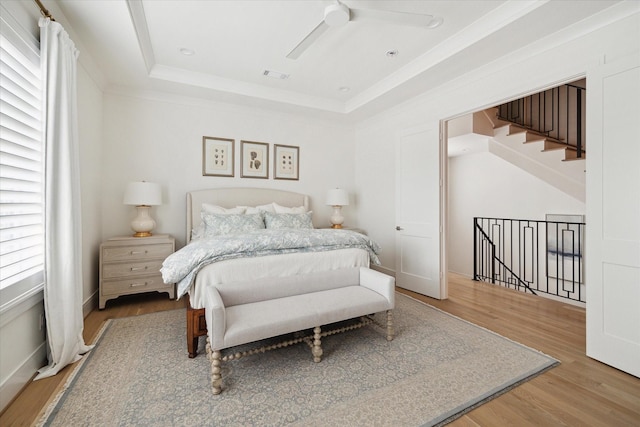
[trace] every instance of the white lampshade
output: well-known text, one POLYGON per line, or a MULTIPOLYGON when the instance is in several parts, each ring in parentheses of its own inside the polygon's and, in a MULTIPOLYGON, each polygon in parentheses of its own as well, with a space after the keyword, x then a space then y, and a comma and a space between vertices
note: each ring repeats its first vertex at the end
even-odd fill
POLYGON ((128 184, 124 195, 124 199, 123 203, 129 205, 144 206, 162 205, 161 187, 159 183, 144 182, 132 182, 128 184))
POLYGON ((345 206, 349 205, 349 197, 347 191, 342 189, 336 188, 337 189, 332 189, 327 192, 326 204, 332 206, 345 206))
POLYGON ((162 204, 161 187, 158 183, 140 182, 132 182, 127 185, 124 196, 123 203, 129 205, 135 205, 137 210, 137 215, 131 223, 132 230, 135 231, 134 237, 149 237, 153 234, 151 232, 156 224, 150 214, 150 206, 162 204))

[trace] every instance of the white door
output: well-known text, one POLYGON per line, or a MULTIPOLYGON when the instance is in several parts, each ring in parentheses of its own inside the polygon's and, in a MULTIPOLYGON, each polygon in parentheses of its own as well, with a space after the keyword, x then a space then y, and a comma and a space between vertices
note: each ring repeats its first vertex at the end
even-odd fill
POLYGON ((640 57, 635 55, 627 59, 600 66, 587 74, 587 139, 586 246, 585 250, 587 301, 587 355, 640 378, 640 57))
POLYGON ((441 268, 441 245, 442 237, 440 231, 441 181, 440 142, 438 126, 408 131, 399 135, 396 146, 396 285, 436 299, 446 299, 446 278, 441 268))

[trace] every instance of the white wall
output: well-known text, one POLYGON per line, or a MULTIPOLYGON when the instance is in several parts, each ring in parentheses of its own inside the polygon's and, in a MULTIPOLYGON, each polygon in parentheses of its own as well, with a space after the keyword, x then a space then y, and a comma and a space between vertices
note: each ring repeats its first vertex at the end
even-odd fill
POLYGON ((485 217, 545 220, 545 214, 584 214, 586 209, 584 204, 543 181, 506 161, 488 152, 472 154, 449 158, 449 181, 448 266, 449 270, 469 277, 473 277, 473 217, 485 217))
MULTIPOLYGON (((543 39, 521 50, 420 95, 393 109, 358 124, 355 131, 356 145, 356 187, 359 199, 359 224, 383 246, 382 263, 386 267, 394 270, 395 236, 395 167, 393 161, 398 134, 404 130, 420 126, 438 126, 440 121, 449 119, 494 105, 532 91, 548 87, 583 76, 590 67, 602 60, 604 55, 611 59, 624 56, 637 50, 637 44, 628 42, 637 37, 638 13, 619 20, 616 7, 604 14, 582 22, 580 26, 599 28, 594 31, 584 31, 582 36, 571 40, 563 34, 543 39)), ((437 159, 432 159, 425 167, 438 167, 437 159)))
MULTIPOLYGON (((104 147, 102 169, 102 239, 131 233, 129 225, 135 214, 135 207, 122 205, 123 192, 128 181, 143 180, 160 183, 163 188, 164 205, 152 207, 152 215, 157 223, 155 233, 171 233, 177 240, 177 246, 181 247, 185 241, 185 195, 187 191, 215 187, 251 187, 274 188, 303 193, 311 195, 315 227, 328 227, 331 208, 324 204, 325 193, 329 188, 340 187, 354 192, 354 148, 352 128, 331 123, 309 120, 296 116, 243 107, 165 95, 107 93, 105 97, 104 121, 104 147), (298 181, 273 180, 273 163, 269 164, 269 179, 240 178, 240 139, 269 143, 271 161, 273 156, 273 144, 300 146, 300 168, 298 181), (202 176, 202 136, 209 136, 235 139, 235 178, 202 176)), ((357 209, 357 205, 344 208, 346 224, 356 225, 357 209)))

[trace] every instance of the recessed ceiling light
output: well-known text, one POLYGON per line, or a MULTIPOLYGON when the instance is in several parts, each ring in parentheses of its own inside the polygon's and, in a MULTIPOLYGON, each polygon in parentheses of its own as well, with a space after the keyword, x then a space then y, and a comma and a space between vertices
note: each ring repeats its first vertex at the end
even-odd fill
POLYGON ((275 71, 269 70, 264 70, 262 75, 277 79, 283 79, 281 80, 287 79, 289 78, 289 74, 287 74, 275 71))
POLYGON ((346 92, 345 93, 350 91, 351 90, 350 87, 346 86, 342 86, 341 88, 340 86, 338 90, 342 92, 346 92))
POLYGON ((433 29, 438 27, 443 24, 444 18, 440 16, 433 16, 432 20, 427 24, 426 28, 431 29, 433 29))
POLYGON ((391 57, 396 57, 398 55, 398 51, 394 49, 393 50, 389 50, 386 52, 386 56, 391 57))
POLYGON ((182 54, 186 56, 191 56, 195 54, 195 51, 191 49, 185 48, 180 48, 179 51, 182 54))

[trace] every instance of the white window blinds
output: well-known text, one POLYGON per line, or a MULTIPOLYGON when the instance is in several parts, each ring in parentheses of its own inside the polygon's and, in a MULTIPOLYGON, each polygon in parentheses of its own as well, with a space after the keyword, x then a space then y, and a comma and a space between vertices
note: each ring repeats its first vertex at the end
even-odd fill
POLYGON ((0 306, 3 306, 28 291, 41 285, 43 280, 44 248, 43 209, 43 164, 41 124, 42 118, 41 82, 39 53, 32 43, 24 40, 3 19, 0 37, 0 306))

